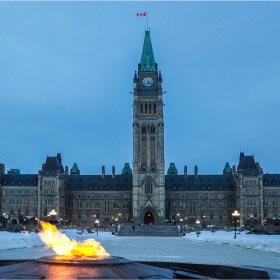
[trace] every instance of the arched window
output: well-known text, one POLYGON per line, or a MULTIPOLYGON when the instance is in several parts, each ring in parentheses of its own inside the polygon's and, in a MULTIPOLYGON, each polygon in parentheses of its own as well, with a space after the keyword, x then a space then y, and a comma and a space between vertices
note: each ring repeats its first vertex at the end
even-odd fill
POLYGON ((151 130, 151 134, 154 134, 155 132, 155 127, 152 123, 151 130))
POLYGON ((153 112, 155 116, 156 112, 156 103, 154 103, 154 112, 153 112))
POLYGON ((140 113, 142 116, 143 112, 143 104, 141 102, 140 107, 140 113))
POLYGON ((148 108, 146 107, 148 107, 146 102, 145 105, 145 114, 149 113, 148 112, 148 108))
POLYGON ((146 126, 144 124, 142 127, 142 133, 145 134, 146 134, 146 126))
POLYGON ((146 195, 150 195, 153 194, 153 182, 151 178, 147 178, 145 181, 144 186, 144 191, 146 195))
POLYGON ((152 107, 150 103, 149 106, 149 114, 152 114, 152 107))

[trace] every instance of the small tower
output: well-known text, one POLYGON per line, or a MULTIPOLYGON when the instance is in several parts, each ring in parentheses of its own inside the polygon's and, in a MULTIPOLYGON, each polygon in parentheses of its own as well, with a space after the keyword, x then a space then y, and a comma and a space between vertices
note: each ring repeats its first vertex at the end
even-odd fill
POLYGON ((76 162, 72 165, 74 166, 71 168, 70 174, 73 175, 80 175, 80 171, 76 162))

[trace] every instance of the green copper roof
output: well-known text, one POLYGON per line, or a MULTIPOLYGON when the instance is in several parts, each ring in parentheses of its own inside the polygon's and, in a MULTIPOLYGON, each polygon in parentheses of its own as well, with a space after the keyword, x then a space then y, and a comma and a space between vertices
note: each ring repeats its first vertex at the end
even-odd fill
POLYGON ((10 171, 8 171, 8 174, 20 174, 20 170, 18 169, 10 169, 10 171))
POLYGON ((125 163, 123 170, 122 169, 122 174, 132 174, 132 171, 130 167, 129 163, 125 163))
POLYGON ((155 60, 152 45, 150 35, 150 31, 146 30, 145 32, 145 36, 143 48, 141 58, 140 67, 140 71, 154 71, 156 70, 155 65, 155 60))
POLYGON ((228 162, 226 162, 224 170, 227 172, 231 172, 231 168, 228 162))
POLYGON ((71 171, 73 172, 77 172, 78 170, 78 168, 77 163, 74 163, 72 168, 71 171))
POLYGON ((170 166, 169 166, 167 174, 178 174, 177 167, 176 169, 175 163, 170 163, 170 166))

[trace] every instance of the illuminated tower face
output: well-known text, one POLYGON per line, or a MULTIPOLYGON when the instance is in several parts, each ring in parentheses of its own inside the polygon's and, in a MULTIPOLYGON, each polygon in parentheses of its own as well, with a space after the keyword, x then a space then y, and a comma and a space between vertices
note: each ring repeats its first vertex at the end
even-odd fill
POLYGON ((141 61, 138 65, 138 72, 135 72, 134 78, 133 123, 133 200, 134 220, 138 222, 146 222, 150 221, 159 223, 164 221, 165 182, 164 165, 164 131, 162 90, 161 86, 162 80, 161 74, 155 62, 150 35, 150 31, 146 30, 143 48, 141 57, 141 61))

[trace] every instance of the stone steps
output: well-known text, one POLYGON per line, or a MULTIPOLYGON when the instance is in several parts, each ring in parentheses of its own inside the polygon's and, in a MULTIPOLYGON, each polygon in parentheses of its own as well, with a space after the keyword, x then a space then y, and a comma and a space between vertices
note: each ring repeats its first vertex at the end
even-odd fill
POLYGON ((179 237, 180 235, 176 226, 162 226, 154 225, 152 226, 148 225, 135 226, 134 232, 132 226, 126 226, 122 225, 119 230, 118 232, 118 236, 143 236, 172 237, 179 237))

